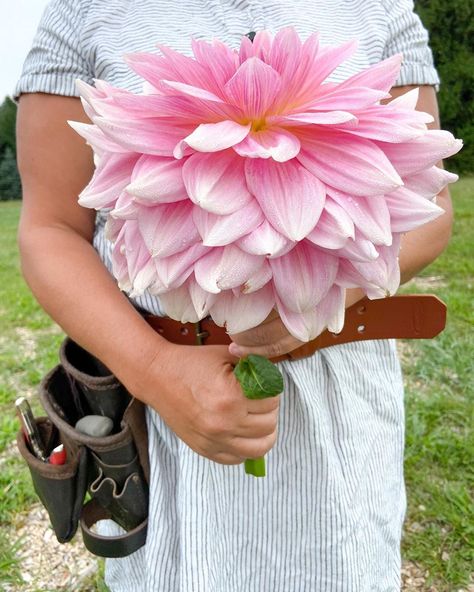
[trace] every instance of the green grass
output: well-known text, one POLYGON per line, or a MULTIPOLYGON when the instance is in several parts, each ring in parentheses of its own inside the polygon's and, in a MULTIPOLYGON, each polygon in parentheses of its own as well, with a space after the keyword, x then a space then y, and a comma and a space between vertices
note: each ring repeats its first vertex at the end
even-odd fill
MULTIPOLYGON (((471 329, 474 323, 473 299, 474 261, 472 246, 474 179, 464 179, 452 188, 456 217, 454 235, 448 250, 403 291, 434 292, 448 304, 448 324, 446 330, 435 340, 404 342, 403 355, 406 386, 407 443, 405 464, 409 506, 403 546, 404 557, 417 563, 429 573, 428 584, 435 582, 437 592, 452 592, 467 585, 474 561, 472 542, 474 538, 473 477, 472 463, 474 450, 472 423, 474 416, 474 400, 471 373, 473 369, 474 351, 471 329)), ((21 394, 33 395, 41 377, 57 360, 57 352, 62 335, 34 300, 20 276, 15 234, 19 213, 19 202, 0 203, 0 525, 0 582, 20 582, 21 574, 14 552, 2 529, 16 513, 25 511, 36 498, 25 466, 9 448, 18 428, 13 407, 14 400, 21 394)), ((89 584, 101 592, 106 591, 100 571, 89 584)), ((35 402, 34 407, 38 413, 39 405, 35 402)))
POLYGON ((56 363, 59 344, 62 338, 60 331, 40 308, 30 293, 20 274, 16 242, 16 231, 20 206, 19 202, 1 202, 0 207, 0 534, 0 588, 2 583, 21 583, 21 571, 15 559, 15 549, 3 530, 14 514, 25 510, 37 499, 33 489, 27 467, 17 454, 15 448, 6 450, 15 438, 19 425, 15 416, 14 401, 21 394, 32 398, 32 405, 36 413, 40 413, 40 407, 34 395, 41 376, 56 363))
POLYGON ((470 573, 474 565, 474 473, 473 469, 474 449, 474 392, 472 376, 474 368, 474 341, 472 335, 474 320, 473 298, 474 264, 472 241, 474 190, 474 179, 468 178, 453 186, 451 191, 455 210, 455 226, 451 242, 444 254, 420 275, 405 291, 433 291, 448 304, 448 320, 446 330, 435 340, 408 342, 404 349, 404 369, 406 380, 406 408, 407 422, 405 469, 409 503, 407 523, 403 547, 405 557, 417 562, 429 571, 429 582, 436 582, 438 592, 450 592, 468 584, 470 573), (428 289, 432 282, 436 287, 428 289))

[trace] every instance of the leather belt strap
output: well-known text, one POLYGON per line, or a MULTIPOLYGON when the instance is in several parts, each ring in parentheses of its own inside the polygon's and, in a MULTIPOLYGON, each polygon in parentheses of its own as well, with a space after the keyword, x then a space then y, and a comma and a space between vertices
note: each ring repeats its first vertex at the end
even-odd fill
POLYGON ((92 531, 91 527, 100 520, 109 519, 113 519, 110 513, 98 503, 96 499, 92 499, 84 505, 81 513, 80 522, 84 544, 89 551, 96 555, 109 558, 125 557, 136 551, 144 545, 146 541, 148 522, 147 518, 135 528, 121 535, 115 536, 102 536, 92 531))
MULTIPOLYGON (((312 355, 316 350, 331 346, 357 341, 393 338, 433 338, 444 329, 446 322, 446 306, 436 295, 426 294, 409 294, 374 300, 364 298, 346 309, 344 327, 338 335, 326 330, 315 339, 284 355, 272 358, 274 362, 299 359, 312 355)), ((170 318, 151 315, 144 315, 149 325, 170 342, 185 345, 227 345, 232 342, 224 328, 220 327, 208 318, 196 323, 183 324, 170 318)))

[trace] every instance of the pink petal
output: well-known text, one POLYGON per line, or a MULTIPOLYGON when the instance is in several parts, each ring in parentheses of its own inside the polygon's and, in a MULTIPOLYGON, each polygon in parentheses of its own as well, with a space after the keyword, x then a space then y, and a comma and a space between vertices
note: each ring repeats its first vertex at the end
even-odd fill
POLYGON ((351 113, 344 111, 339 111, 335 110, 330 112, 316 111, 299 112, 280 116, 274 116, 267 118, 267 122, 270 124, 274 123, 283 125, 300 124, 335 125, 338 125, 350 122, 350 123, 355 124, 357 123, 357 117, 351 113))
POLYGON ((200 236, 194 224, 192 214, 193 206, 188 200, 171 204, 166 204, 141 208, 138 213, 138 221, 140 232, 149 251, 153 257, 166 257, 187 249, 192 245, 200 241, 200 236))
POLYGON ((188 288, 187 284, 183 284, 183 285, 170 291, 160 295, 160 303, 163 307, 164 310, 169 317, 182 323, 197 322, 199 318, 195 310, 188 288))
POLYGON ((242 37, 241 40, 238 56, 238 64, 242 64, 248 60, 256 57, 267 63, 267 56, 271 49, 272 41, 272 35, 267 31, 263 30, 257 32, 252 42, 247 36, 242 37))
POLYGON ((192 274, 194 263, 208 252, 209 248, 203 247, 201 244, 197 243, 187 249, 176 254, 163 258, 154 259, 157 278, 158 282, 155 288, 155 293, 160 293, 179 286, 192 274))
POLYGON ((273 69, 279 73, 282 78, 283 88, 285 88, 300 66, 303 48, 303 45, 294 27, 285 27, 277 32, 272 42, 270 51, 268 55, 267 62, 273 69))
POLYGON ((332 199, 336 201, 348 214, 356 226, 364 235, 368 239, 375 244, 391 244, 392 239, 390 225, 390 217, 388 209, 383 196, 363 197, 354 197, 331 189, 329 193, 332 199))
POLYGON ((230 214, 246 206, 252 199, 245 182, 244 169, 244 160, 240 158, 232 151, 228 151, 217 154, 194 154, 184 163, 182 174, 185 186, 190 199, 197 205, 210 212, 221 215, 230 214))
POLYGON ((462 141, 455 138, 450 132, 443 130, 427 130, 423 136, 402 144, 378 143, 384 152, 393 164, 398 172, 403 176, 413 174, 426 168, 431 167, 444 158, 451 156, 459 151, 462 147, 462 141))
POLYGON ((402 187, 384 197, 390 212, 391 222, 391 230, 398 233, 410 231, 430 221, 435 219, 444 213, 444 210, 429 200, 409 190, 405 187, 402 187))
POLYGON ((253 56, 258 58, 264 62, 268 64, 268 56, 271 50, 273 40, 270 31, 262 30, 257 32, 252 42, 253 56))
POLYGON ((303 239, 314 227, 318 220, 323 208, 325 199, 325 190, 324 185, 294 160, 283 163, 277 163, 273 160, 247 159, 245 165, 245 170, 248 186, 251 192, 257 199, 268 221, 282 234, 291 240, 295 241, 303 239))
POLYGON ((352 76, 340 84, 340 88, 355 87, 359 87, 364 86, 383 91, 388 93, 395 84, 398 77, 402 61, 403 55, 399 53, 379 62, 364 70, 352 76))
POLYGON ((315 86, 321 84, 340 64, 346 60, 356 51, 358 44, 357 40, 351 40, 343 44, 335 46, 329 46, 320 48, 315 60, 313 68, 312 85, 315 86))
POLYGON ((300 143, 297 137, 288 131, 277 127, 273 127, 258 131, 251 131, 243 141, 232 147, 240 156, 254 158, 272 158, 276 161, 281 162, 287 161, 295 157, 300 152, 300 143))
POLYGON ((241 290, 244 294, 248 294, 254 292, 258 290, 268 283, 272 278, 272 271, 270 266, 268 262, 264 260, 262 265, 246 282, 242 287, 241 290))
POLYGON ((130 151, 148 154, 153 154, 161 156, 172 156, 175 146, 180 140, 191 132, 192 128, 189 124, 181 125, 174 123, 165 122, 157 118, 150 118, 146 120, 131 120, 133 121, 107 119, 100 117, 95 117, 94 122, 104 133, 108 137, 130 151))
POLYGON ((345 83, 333 87, 325 84, 314 97, 302 106, 309 111, 324 111, 333 109, 342 111, 349 110, 354 111, 372 106, 382 99, 387 98, 386 92, 366 87, 352 87, 341 86, 345 83))
MULTIPOLYGON (((388 104, 391 107, 395 107, 398 109, 415 110, 418 102, 419 94, 419 88, 415 88, 391 100, 388 104)), ((433 121, 433 118, 430 114, 431 121, 433 121)))
POLYGON ((243 64, 247 60, 254 56, 255 52, 252 41, 246 36, 242 36, 239 51, 239 65, 243 64))
POLYGON ((138 95, 131 94, 114 96, 114 103, 122 109, 123 115, 131 118, 142 119, 159 118, 163 120, 168 120, 172 125, 172 120, 195 124, 213 119, 217 116, 222 120, 222 115, 235 113, 235 109, 219 104, 194 99, 188 96, 170 95, 159 95, 155 94, 149 95, 138 95))
POLYGON ((211 213, 195 205, 193 213, 194 222, 200 234, 205 246, 223 246, 236 241, 253 230, 261 224, 264 219, 263 213, 256 200, 252 199, 249 203, 242 208, 231 214, 222 216, 211 213))
POLYGON ((129 181, 134 166, 139 155, 133 154, 113 154, 105 155, 101 158, 97 167, 91 180, 84 190, 79 194, 79 204, 84 207, 93 208, 97 209, 110 207, 116 200, 129 181))
POLYGON ((258 291, 247 294, 240 294, 237 298, 230 289, 217 295, 216 301, 210 308, 211 316, 215 323, 226 328, 227 332, 231 334, 236 334, 257 326, 265 320, 271 311, 274 305, 274 298, 272 289, 269 283, 258 291))
POLYGON ((143 295, 150 287, 156 279, 156 275, 154 263, 152 259, 150 258, 145 265, 141 267, 136 274, 132 284, 132 289, 129 295, 133 298, 143 295))
POLYGON ((80 135, 81 135, 94 150, 99 155, 105 152, 124 153, 129 153, 130 151, 107 137, 101 129, 95 125, 82 123, 83 122, 68 121, 67 123, 80 135))
POLYGON ((191 39, 192 47, 194 55, 197 61, 208 70, 213 79, 215 84, 218 88, 222 88, 228 80, 232 77, 236 70, 237 65, 235 60, 236 54, 227 46, 219 40, 213 40, 212 44, 199 40, 191 39))
POLYGON ((343 287, 362 287, 369 298, 382 298, 394 294, 398 288, 400 279, 400 274, 398 262, 398 256, 400 245, 400 235, 395 233, 392 245, 388 247, 384 246, 378 246, 379 256, 376 260, 369 262, 358 262, 354 261, 350 262, 344 259, 340 260, 338 273, 336 283, 343 287))
POLYGON ((291 310, 299 313, 307 311, 315 307, 327 293, 336 278, 338 263, 337 258, 318 250, 307 241, 303 241, 287 254, 280 257, 269 260, 273 275, 273 281, 276 292, 282 303, 291 310))
POLYGON ((137 219, 138 215, 139 206, 135 203, 132 197, 126 191, 122 191, 114 205, 114 207, 110 213, 114 218, 125 220, 133 220, 137 219))
POLYGON ((109 213, 106 220, 104 231, 106 239, 112 242, 116 241, 124 224, 124 220, 115 218, 109 213))
POLYGON ((319 130, 312 134, 304 132, 304 137, 299 133, 302 149, 297 157, 301 164, 316 177, 329 186, 353 195, 362 196, 380 195, 394 189, 403 184, 402 180, 383 151, 374 143, 364 138, 357 138, 341 132, 329 133, 319 130))
POLYGON ((182 78, 177 72, 175 68, 170 68, 168 62, 160 55, 145 52, 143 53, 124 54, 123 58, 127 65, 142 78, 146 80, 156 89, 160 88, 162 79, 171 77, 184 82, 182 78))
POLYGON ((156 55, 149 53, 139 53, 129 54, 125 56, 125 60, 130 67, 143 78, 151 83, 155 88, 163 91, 162 80, 173 80, 193 86, 200 87, 212 91, 214 87, 214 82, 207 68, 206 68, 197 61, 190 57, 186 56, 163 45, 158 45, 162 55, 156 55))
POLYGON ((126 229, 124 223, 122 222, 117 234, 111 253, 112 272, 117 281, 119 288, 124 291, 129 291, 131 288, 131 283, 128 270, 127 260, 125 256, 125 248, 124 241, 126 229))
POLYGON ((142 241, 136 220, 127 220, 123 225, 113 249, 112 254, 113 273, 118 280, 120 288, 125 291, 131 291, 137 274, 145 267, 149 265, 150 260, 150 256, 145 245, 142 241), (126 263, 126 271, 124 267, 126 263))
POLYGON ((186 147, 188 146, 199 152, 217 152, 233 146, 243 140, 247 135, 250 129, 250 124, 245 125, 241 125, 233 121, 226 120, 216 123, 200 124, 195 130, 176 145, 173 154, 175 158, 182 158, 185 152, 186 147))
POLYGON ((384 105, 385 106, 374 107, 361 111, 356 112, 359 119, 358 125, 353 127, 344 128, 345 132, 357 136, 385 142, 395 143, 408 142, 423 135, 426 131, 426 127, 422 121, 420 121, 416 114, 420 112, 410 112, 404 113, 396 110, 384 105))
POLYGON ((127 192, 134 196, 135 200, 146 205, 151 205, 157 203, 169 203, 184 200, 188 198, 182 177, 182 162, 169 158, 146 155, 142 155, 135 166, 131 178, 131 182, 127 187, 127 192))
POLYGON ((258 227, 249 234, 240 239, 237 244, 240 248, 248 253, 255 255, 263 255, 267 257, 277 257, 286 253, 296 244, 290 241, 272 227, 268 221, 264 220, 258 227))
POLYGON ((435 166, 428 169, 415 173, 404 178, 404 187, 426 198, 430 199, 437 195, 440 191, 450 183, 456 182, 458 179, 458 175, 454 174, 435 166))
POLYGON ((196 60, 191 57, 186 56, 181 53, 161 44, 157 45, 163 55, 170 70, 170 75, 162 77, 165 79, 174 80, 193 86, 200 87, 212 91, 216 89, 216 86, 208 68, 202 65, 196 60))
POLYGON ((344 323, 344 316, 345 310, 344 306, 345 294, 345 290, 339 286, 333 285, 330 289, 327 294, 317 306, 303 313, 297 313, 286 307, 280 299, 276 297, 277 306, 280 317, 288 330, 295 338, 301 341, 306 342, 316 338, 327 326, 329 330, 337 333, 341 331, 344 323))
POLYGON ((244 252, 234 245, 228 245, 224 247, 216 247, 212 249, 210 253, 200 258, 195 265, 195 274, 196 280, 203 289, 211 293, 218 293, 223 290, 231 289, 245 284, 262 265, 263 261, 263 257, 254 256, 244 252))
POLYGON ((199 318, 202 319, 208 315, 210 308, 216 301, 217 295, 209 293, 202 289, 192 276, 188 282, 188 287, 190 296, 193 303, 194 308, 199 318))
POLYGON ((338 255, 336 256, 353 261, 358 261, 362 262, 373 261, 379 257, 379 253, 371 241, 366 239, 357 231, 354 239, 348 239, 343 246, 331 254, 338 255))
POLYGON ((319 38, 317 33, 310 35, 303 45, 294 27, 286 27, 278 32, 274 39, 266 62, 281 75, 281 90, 272 107, 275 113, 287 111, 290 106, 298 105, 302 99, 296 96, 295 89, 300 89, 303 85, 314 65, 319 45, 319 38))
POLYGON ((220 103, 225 103, 221 98, 209 91, 201 88, 180 82, 169 80, 161 80, 162 84, 185 95, 202 100, 220 103))
POLYGON ((345 317, 345 300, 346 290, 337 285, 333 285, 326 296, 317 307, 316 313, 327 320, 327 329, 331 332, 336 333, 340 333, 343 329, 345 317))
POLYGON ((280 76, 274 69, 257 58, 251 57, 244 62, 233 76, 226 84, 224 88, 227 95, 232 104, 240 108, 246 116, 252 119, 258 119, 264 116, 275 98, 281 86, 280 76))
MULTIPOLYGON (((297 106, 301 107, 311 104, 315 96, 321 88, 321 84, 329 75, 334 70, 355 51, 357 44, 354 40, 340 46, 319 48, 317 37, 310 36, 303 45, 302 56, 300 67, 294 72, 294 76, 287 83, 285 96, 287 106, 297 106)), ((339 109, 339 107, 330 106, 329 109, 339 109)))
POLYGON ((337 249, 344 246, 349 238, 354 238, 354 225, 351 218, 347 212, 332 199, 327 197, 323 211, 314 229, 308 234, 306 238, 316 245, 329 249, 337 249))

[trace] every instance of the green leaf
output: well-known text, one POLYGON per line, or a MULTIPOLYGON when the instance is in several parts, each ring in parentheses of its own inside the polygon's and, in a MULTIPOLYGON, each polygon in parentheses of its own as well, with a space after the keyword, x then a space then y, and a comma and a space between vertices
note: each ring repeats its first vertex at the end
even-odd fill
POLYGON ((234 373, 239 382, 246 397, 250 399, 261 399, 278 395, 283 391, 283 376, 277 367, 267 359, 261 356, 251 354, 241 359, 234 369, 234 373))

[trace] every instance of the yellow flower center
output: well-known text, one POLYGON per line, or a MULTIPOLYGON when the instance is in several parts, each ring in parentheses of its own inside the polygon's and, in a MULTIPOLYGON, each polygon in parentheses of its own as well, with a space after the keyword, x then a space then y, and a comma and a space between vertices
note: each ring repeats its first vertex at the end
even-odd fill
POLYGON ((251 130, 254 132, 262 131, 266 127, 266 123, 265 118, 260 118, 262 119, 256 120, 251 122, 251 130))

